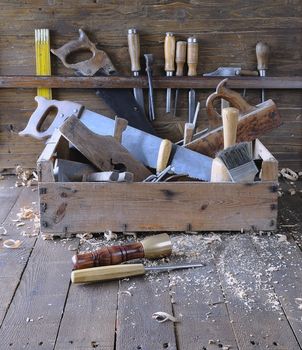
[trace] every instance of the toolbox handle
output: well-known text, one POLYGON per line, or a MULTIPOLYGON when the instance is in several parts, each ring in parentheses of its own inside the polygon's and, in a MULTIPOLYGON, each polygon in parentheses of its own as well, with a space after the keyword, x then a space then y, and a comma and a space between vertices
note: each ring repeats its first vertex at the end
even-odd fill
POLYGON ((73 102, 65 101, 49 100, 41 96, 36 96, 35 99, 38 105, 36 109, 31 116, 25 129, 18 134, 21 136, 31 136, 37 139, 41 140, 50 137, 53 133, 55 129, 60 127, 68 117, 74 115, 79 118, 84 107, 81 105, 73 102), (51 113, 56 113, 51 124, 45 131, 40 131, 42 126, 47 117, 51 113))
POLYGON ((215 92, 210 95, 207 99, 206 103, 206 107, 207 113, 209 117, 209 124, 211 128, 215 128, 221 124, 221 116, 214 107, 214 101, 219 98, 221 98, 227 101, 234 107, 238 109, 240 114, 245 114, 251 111, 256 109, 255 107, 247 103, 245 99, 238 93, 225 87, 226 83, 227 83, 228 79, 224 79, 218 84, 215 92))

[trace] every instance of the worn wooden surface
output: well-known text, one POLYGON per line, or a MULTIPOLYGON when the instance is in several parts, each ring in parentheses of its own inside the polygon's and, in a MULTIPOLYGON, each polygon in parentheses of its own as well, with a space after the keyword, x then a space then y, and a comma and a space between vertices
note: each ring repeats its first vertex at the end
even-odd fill
MULTIPOLYGON (((71 2, 66 0, 44 2, 39 0, 31 1, 10 1, 4 0, 1 13, 0 68, 1 75, 35 75, 34 28, 49 28, 51 36, 51 48, 57 48, 69 40, 78 38, 78 28, 84 28, 92 40, 108 53, 119 72, 126 76, 131 76, 130 63, 127 46, 127 28, 137 27, 140 33, 141 53, 153 53, 155 58, 154 75, 164 75, 164 63, 163 44, 166 31, 175 32, 176 40, 186 40, 190 35, 195 35, 199 42, 199 62, 197 70, 198 74, 212 71, 221 66, 238 66, 248 69, 256 69, 255 44, 260 40, 266 41, 271 48, 268 76, 302 76, 301 23, 301 4, 300 0, 254 1, 231 0, 226 4, 218 0, 197 2, 182 1, 123 1, 117 0, 112 2, 96 1, 75 1, 71 2)), ((35 105, 33 98, 37 89, 2 89, 0 99, 0 168, 13 167, 17 164, 34 167, 42 148, 42 142, 30 139, 22 139, 16 133, 23 129, 35 105)), ((301 131, 302 126, 301 115, 301 90, 266 90, 266 98, 271 98, 276 102, 284 121, 283 125, 262 138, 266 145, 273 151, 281 166, 287 166, 298 169, 302 166, 301 157, 302 146, 301 131)), ((156 127, 161 136, 177 140, 182 138, 183 127, 188 115, 187 106, 187 90, 180 91, 177 118, 165 114, 165 90, 155 90, 156 127)), ((89 89, 67 90, 53 89, 54 98, 72 100, 85 104, 90 109, 112 116, 115 115, 89 89)), ((204 109, 205 99, 213 90, 197 90, 197 100, 201 101, 202 108, 198 123, 199 130, 207 126, 207 119, 204 109)), ((52 55, 52 71, 54 75, 73 75, 52 55)), ((247 89, 247 99, 252 104, 259 104, 261 91, 247 89)))
MULTIPOLYGON (((254 349, 299 350, 302 344, 301 253, 301 212, 299 207, 302 202, 301 181, 294 184, 282 183, 283 195, 280 199, 281 212, 278 231, 274 234, 266 235, 222 233, 218 235, 208 233, 196 235, 180 233, 171 235, 173 253, 170 258, 158 261, 144 260, 147 265, 202 262, 205 266, 195 269, 160 273, 116 281, 86 285, 70 285, 71 257, 76 250, 85 251, 108 245, 127 243, 127 238, 119 236, 117 240, 109 242, 99 236, 92 239, 80 239, 45 241, 40 238, 22 236, 13 219, 23 206, 34 207, 39 195, 30 188, 23 188, 17 193, 11 188, 14 178, 5 177, 0 183, 0 194, 10 194, 15 204, 7 213, 2 224, 7 230, 7 238, 22 239, 21 249, 11 250, 5 249, 0 242, 0 278, 1 292, 0 325, 1 349, 45 349, 49 350, 82 349, 138 349, 216 350, 220 348, 241 350, 254 349), (177 323, 167 322, 161 324, 152 319, 152 313, 164 310, 178 319, 177 323), (297 188, 297 193, 292 196, 288 193, 288 188, 297 188)), ((31 224, 26 222, 25 231, 32 232, 31 224)))
POLYGON ((277 200, 276 185, 272 182, 247 184, 221 183, 179 182, 177 183, 121 183, 117 184, 105 183, 43 183, 40 187, 41 221, 42 231, 54 234, 58 233, 95 232, 110 230, 121 232, 128 231, 177 231, 238 230, 244 229, 273 230, 276 226, 277 210, 277 200))

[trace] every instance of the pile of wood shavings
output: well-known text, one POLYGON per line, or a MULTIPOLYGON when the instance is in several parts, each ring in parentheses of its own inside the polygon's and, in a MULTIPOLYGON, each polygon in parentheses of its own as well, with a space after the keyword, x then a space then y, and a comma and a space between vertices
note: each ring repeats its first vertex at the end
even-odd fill
POLYGON ((31 169, 24 169, 19 165, 18 165, 15 170, 15 171, 17 178, 15 185, 17 187, 23 186, 28 187, 39 184, 38 183, 38 177, 37 172, 31 169))
POLYGON ((21 209, 20 207, 20 212, 16 214, 17 218, 12 220, 15 224, 17 228, 25 226, 27 221, 33 222, 33 228, 31 227, 27 227, 27 229, 30 229, 30 232, 25 231, 27 230, 22 230, 21 235, 23 236, 30 237, 34 237, 38 235, 40 226, 40 219, 39 214, 35 212, 33 208, 29 207, 22 207, 21 209))

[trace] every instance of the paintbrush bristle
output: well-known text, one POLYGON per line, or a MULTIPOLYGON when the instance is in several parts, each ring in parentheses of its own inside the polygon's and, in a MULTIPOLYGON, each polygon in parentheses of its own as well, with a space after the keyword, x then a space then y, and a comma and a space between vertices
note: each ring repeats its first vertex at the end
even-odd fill
POLYGON ((256 174, 257 174, 258 170, 252 158, 250 148, 250 144, 247 142, 243 142, 238 144, 237 144, 226 149, 218 153, 216 157, 219 157, 226 167, 233 182, 248 182, 253 181, 256 174))

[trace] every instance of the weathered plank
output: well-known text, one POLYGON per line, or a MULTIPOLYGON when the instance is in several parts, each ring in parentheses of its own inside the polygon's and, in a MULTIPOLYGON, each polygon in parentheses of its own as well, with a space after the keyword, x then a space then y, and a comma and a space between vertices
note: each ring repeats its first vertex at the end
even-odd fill
MULTIPOLYGON (((2 323, 8 308, 13 298, 16 289, 19 283, 28 260, 36 241, 36 237, 26 237, 21 235, 21 231, 31 234, 34 232, 34 221, 22 220, 26 224, 23 226, 17 227, 15 222, 11 221, 17 219, 17 213, 19 213, 23 207, 32 208, 38 213, 37 204, 38 199, 37 196, 37 192, 32 192, 31 188, 24 188, 9 214, 6 218, 2 225, 7 231, 7 236, 4 236, 3 239, 9 239, 20 240, 22 243, 19 249, 8 249, 3 247, 0 240, 0 290, 2 291, 0 294, 0 327, 2 323)), ((11 198, 14 198, 13 193, 11 198)))
POLYGON ((78 183, 43 183, 40 187, 40 202, 43 207, 41 211, 41 223, 42 231, 52 233, 63 232, 67 233, 84 232, 101 232, 109 229, 118 232, 131 231, 180 231, 235 230, 246 229, 273 230, 276 226, 277 210, 277 186, 270 182, 249 184, 223 183, 180 182, 178 183, 134 183, 130 184, 78 183))
POLYGON ((276 349, 289 349, 294 350, 299 349, 299 345, 285 315, 278 298, 271 284, 267 275, 266 264, 256 252, 254 247, 248 235, 224 237, 221 245, 213 251, 216 258, 218 271, 220 276, 223 291, 226 297, 228 310, 239 348, 244 350, 273 348, 276 349))
POLYGON ((71 267, 70 261, 72 252, 67 250, 67 245, 62 242, 45 241, 41 238, 39 238, 31 255, 19 285, 14 296, 0 330, 1 343, 3 348, 16 349, 26 348, 35 349, 53 349, 55 342, 69 287, 71 267))
POLYGON ((16 177, 12 176, 6 176, 4 179, 0 180, 0 204, 1 202, 0 211, 0 226, 6 218, 16 201, 19 196, 22 189, 21 187, 15 187, 16 177))

